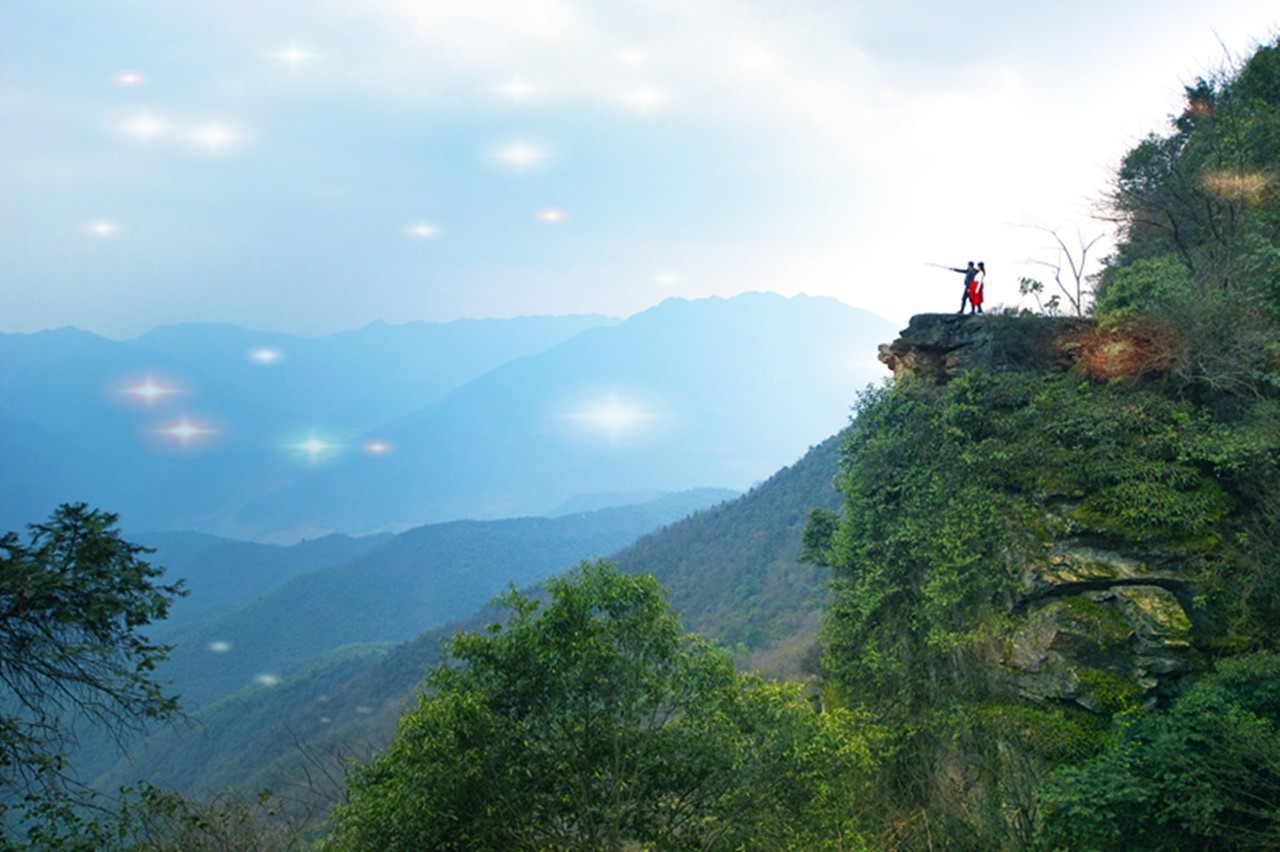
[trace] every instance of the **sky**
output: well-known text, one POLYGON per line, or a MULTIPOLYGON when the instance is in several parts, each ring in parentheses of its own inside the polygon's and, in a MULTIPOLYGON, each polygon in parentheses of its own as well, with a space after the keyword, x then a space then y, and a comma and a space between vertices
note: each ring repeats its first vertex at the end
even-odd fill
POLYGON ((1274 0, 1049 0, 1035 4, 972 0, 289 0, 7 0, 0 4, 0 332, 31 332, 70 325, 120 340, 178 321, 229 322, 255 329, 317 335, 384 322, 582 313, 624 317, 674 296, 695 298, 757 290, 830 296, 893 320, 959 308, 960 276, 932 266, 986 261, 988 306, 1017 303, 1020 276, 1046 278, 1061 259, 1053 234, 1075 249, 1098 236, 1088 261, 1102 258, 1111 232, 1103 209, 1110 178, 1123 153, 1150 132, 1165 132, 1187 82, 1221 69, 1280 33, 1274 0))

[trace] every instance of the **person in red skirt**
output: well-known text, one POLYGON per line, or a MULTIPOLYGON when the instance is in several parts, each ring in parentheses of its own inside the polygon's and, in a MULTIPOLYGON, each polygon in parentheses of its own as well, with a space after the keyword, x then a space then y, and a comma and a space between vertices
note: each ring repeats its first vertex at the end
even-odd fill
POLYGON ((985 265, 980 260, 977 264, 977 273, 969 282, 967 294, 972 313, 983 314, 982 306, 984 299, 985 265))

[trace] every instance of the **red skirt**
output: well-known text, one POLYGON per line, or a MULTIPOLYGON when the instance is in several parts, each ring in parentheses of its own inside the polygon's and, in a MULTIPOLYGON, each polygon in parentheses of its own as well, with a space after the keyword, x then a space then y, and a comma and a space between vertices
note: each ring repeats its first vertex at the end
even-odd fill
POLYGON ((970 283, 969 292, 969 300, 972 305, 977 306, 983 304, 983 283, 977 280, 970 283))

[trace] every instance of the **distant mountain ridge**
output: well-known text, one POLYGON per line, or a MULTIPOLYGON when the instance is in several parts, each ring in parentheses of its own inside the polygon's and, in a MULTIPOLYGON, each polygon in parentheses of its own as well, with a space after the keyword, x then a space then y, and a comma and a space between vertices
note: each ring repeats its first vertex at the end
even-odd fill
POLYGON ((274 529, 331 529, 341 521, 357 532, 425 517, 434 521, 544 514, 577 495, 628 489, 668 491, 707 486, 744 489, 764 478, 848 421, 848 402, 857 390, 883 376, 875 346, 894 330, 887 321, 827 298, 751 293, 729 299, 669 300, 616 326, 590 329, 540 354, 508 363, 423 409, 382 427, 376 435, 398 447, 395 463, 373 464, 352 455, 339 459, 311 477, 247 505, 235 517, 236 524, 274 529))
POLYGON ((283 447, 319 430, 332 441, 346 440, 384 420, 412 411, 511 359, 541 351, 590 327, 618 321, 598 315, 370 326, 359 331, 314 338, 255 331, 224 324, 186 324, 159 328, 132 340, 114 341, 72 327, 32 334, 0 334, 0 452, 10 463, 0 470, 0 529, 15 529, 44 518, 57 503, 81 500, 119 514, 128 530, 189 529, 213 532, 218 520, 248 500, 306 473, 306 465, 283 447), (197 436, 186 449, 156 432, 184 418, 217 433, 197 436))
POLYGON ((746 489, 843 424, 851 392, 882 375, 874 347, 894 330, 887 321, 827 298, 750 293, 730 298, 672 299, 621 322, 600 317, 536 318, 395 326, 378 325, 324 338, 297 338, 216 325, 172 325, 121 343, 70 329, 31 335, 0 335, 0 451, 16 462, 0 470, 0 528, 14 529, 44 518, 58 502, 83 501, 119 513, 127 530, 194 530, 244 540, 291 542, 335 533, 360 535, 446 521, 543 515, 585 495, 670 492, 703 487, 746 489))

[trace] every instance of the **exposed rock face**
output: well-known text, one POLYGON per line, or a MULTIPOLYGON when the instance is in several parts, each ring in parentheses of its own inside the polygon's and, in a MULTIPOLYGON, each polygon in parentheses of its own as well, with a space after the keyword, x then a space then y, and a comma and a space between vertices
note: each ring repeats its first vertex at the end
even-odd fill
POLYGON ((895 342, 880 346, 879 359, 891 369, 896 377, 906 373, 943 382, 967 370, 978 368, 993 372, 1041 369, 1061 369, 1070 365, 1071 359, 1058 342, 1079 327, 1092 325, 1087 319, 1048 317, 1008 317, 995 315, 922 314, 914 316, 895 342))
POLYGON ((1024 571, 1023 590, 1014 608, 1027 616, 1008 642, 1003 663, 1020 694, 1029 699, 1074 702, 1092 711, 1115 710, 1129 703, 1151 703, 1173 695, 1180 677, 1192 668, 1191 620, 1187 610, 1192 593, 1183 561, 1170 554, 1113 551, 1080 542, 1056 541, 1048 548, 1047 558, 1028 561, 1024 571))

